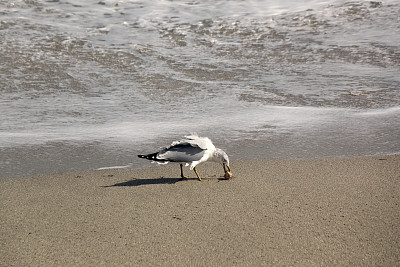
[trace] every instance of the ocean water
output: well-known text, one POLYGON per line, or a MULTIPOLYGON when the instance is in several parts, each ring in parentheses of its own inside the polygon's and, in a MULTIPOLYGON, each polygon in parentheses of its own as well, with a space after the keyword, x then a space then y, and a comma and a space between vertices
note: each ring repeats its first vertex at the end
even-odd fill
POLYGON ((59 0, 37 1, 33 0, 15 1, 0 0, 0 177, 6 177, 111 167, 140 168, 150 166, 148 162, 137 158, 135 154, 153 152, 186 134, 193 133, 209 137, 233 159, 340 157, 395 154, 400 152, 400 3, 396 1, 317 1, 273 0, 169 1, 95 1, 59 0))

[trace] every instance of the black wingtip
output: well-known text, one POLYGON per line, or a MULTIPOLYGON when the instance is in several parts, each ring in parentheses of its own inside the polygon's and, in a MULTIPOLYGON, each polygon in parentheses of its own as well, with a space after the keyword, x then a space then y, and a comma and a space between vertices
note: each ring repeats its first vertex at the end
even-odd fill
POLYGON ((152 153, 154 154, 142 155, 138 155, 139 158, 143 158, 144 159, 157 161, 158 160, 157 157, 157 153, 152 153))
POLYGON ((157 158, 158 152, 155 153, 146 155, 136 155, 140 158, 141 158, 154 161, 161 162, 165 162, 167 161, 163 159, 159 159, 157 158))

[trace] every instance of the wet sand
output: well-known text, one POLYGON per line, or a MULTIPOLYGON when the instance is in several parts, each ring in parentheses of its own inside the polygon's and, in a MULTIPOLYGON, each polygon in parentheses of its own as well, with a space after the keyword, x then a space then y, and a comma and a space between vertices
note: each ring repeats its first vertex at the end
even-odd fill
POLYGON ((233 179, 228 181, 219 179, 223 174, 222 166, 211 163, 199 166, 198 171, 207 181, 198 182, 193 172, 186 169, 186 174, 194 178, 183 181, 179 181, 179 165, 170 165, 138 170, 107 170, 0 179, 0 266, 245 266, 318 266, 322 265, 359 266, 397 266, 400 260, 400 156, 365 157, 345 159, 273 160, 237 161, 232 163, 233 179))

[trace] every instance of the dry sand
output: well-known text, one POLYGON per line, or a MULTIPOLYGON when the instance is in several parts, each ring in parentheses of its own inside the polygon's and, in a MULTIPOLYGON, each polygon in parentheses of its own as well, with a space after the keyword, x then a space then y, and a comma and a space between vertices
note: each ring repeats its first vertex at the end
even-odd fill
POLYGON ((0 266, 222 266, 400 266, 400 156, 393 156, 339 159, 287 160, 262 160, 233 162, 231 167, 235 178, 229 181, 217 179, 223 174, 221 166, 211 163, 198 167, 199 173, 208 180, 200 183, 191 172, 192 179, 179 182, 179 165, 171 165, 131 171, 109 170, 2 179, 0 183, 0 266))

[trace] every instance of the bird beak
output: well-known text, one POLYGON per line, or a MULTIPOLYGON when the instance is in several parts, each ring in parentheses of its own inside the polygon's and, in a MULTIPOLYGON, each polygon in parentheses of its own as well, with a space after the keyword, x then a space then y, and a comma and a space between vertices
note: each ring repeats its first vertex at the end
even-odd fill
POLYGON ((225 176, 224 174, 225 179, 231 179, 232 177, 232 175, 230 167, 224 163, 223 162, 223 166, 225 174, 225 176))
POLYGON ((231 171, 231 170, 229 166, 230 165, 226 165, 227 168, 230 173, 231 171))
POLYGON ((221 164, 223 164, 224 172, 227 172, 227 167, 229 172, 230 170, 229 166, 224 163, 221 164))

